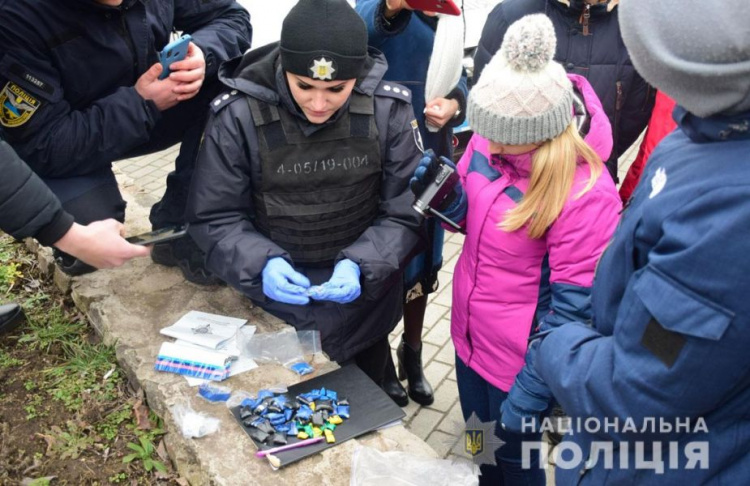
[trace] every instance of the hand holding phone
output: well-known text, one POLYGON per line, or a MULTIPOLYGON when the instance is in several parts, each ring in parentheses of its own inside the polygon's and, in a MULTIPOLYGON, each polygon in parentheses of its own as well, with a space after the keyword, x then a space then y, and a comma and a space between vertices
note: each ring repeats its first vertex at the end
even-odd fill
POLYGON ((130 243, 138 245, 151 245, 170 241, 184 237, 187 231, 185 226, 172 226, 125 238, 130 243))
POLYGON ((461 16, 461 11, 452 0, 401 0, 406 3, 413 9, 425 12, 440 13, 450 15, 461 16))
POLYGON ((171 72, 170 67, 172 63, 183 60, 187 55, 189 43, 192 39, 191 35, 186 34, 178 39, 168 44, 164 48, 159 54, 159 60, 163 69, 158 79, 165 79, 171 72))

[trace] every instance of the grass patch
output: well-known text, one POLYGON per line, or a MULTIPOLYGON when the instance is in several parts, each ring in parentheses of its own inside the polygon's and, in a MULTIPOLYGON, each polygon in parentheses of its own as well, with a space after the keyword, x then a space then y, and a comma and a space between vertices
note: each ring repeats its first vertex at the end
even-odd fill
POLYGON ((140 396, 128 390, 125 375, 117 364, 114 346, 102 344, 84 317, 77 311, 69 298, 63 295, 40 273, 34 260, 27 254, 24 246, 0 235, 0 303, 16 302, 22 305, 29 321, 11 336, 0 336, 0 397, 3 409, 0 434, 0 484, 95 484, 99 485, 131 482, 135 484, 174 484, 175 475, 168 473, 161 447, 156 447, 163 433, 160 419, 149 410, 148 430, 140 430, 134 407, 138 403, 141 417, 146 409, 140 396), (126 464, 122 460, 129 455, 134 455, 126 464))

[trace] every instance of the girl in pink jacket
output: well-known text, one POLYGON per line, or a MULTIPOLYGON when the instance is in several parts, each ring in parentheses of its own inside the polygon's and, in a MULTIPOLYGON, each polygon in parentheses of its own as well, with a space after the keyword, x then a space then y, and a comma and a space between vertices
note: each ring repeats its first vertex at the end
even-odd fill
MULTIPOLYGON (((479 484, 544 484, 544 469, 540 469, 538 454, 523 462, 522 441, 540 441, 540 432, 522 433, 519 423, 533 423, 552 401, 551 394, 530 365, 524 366, 530 334, 573 321, 590 321, 590 292, 596 264, 616 227, 621 204, 613 182, 603 165, 612 148, 611 126, 590 84, 581 76, 567 75, 560 65, 552 61, 556 40, 552 24, 542 13, 525 17, 508 28, 503 44, 470 94, 467 115, 475 133, 457 167, 461 182, 443 213, 464 227, 467 236, 454 272, 451 332, 457 355, 456 371, 463 416, 468 420, 474 413, 481 422, 497 421, 496 435, 506 443, 496 451, 497 466, 483 465, 479 484), (575 116, 583 104, 589 116, 575 116)), ((424 158, 412 183, 419 186, 434 170, 437 160, 424 158)), ((528 358, 533 359, 533 344, 528 358)))

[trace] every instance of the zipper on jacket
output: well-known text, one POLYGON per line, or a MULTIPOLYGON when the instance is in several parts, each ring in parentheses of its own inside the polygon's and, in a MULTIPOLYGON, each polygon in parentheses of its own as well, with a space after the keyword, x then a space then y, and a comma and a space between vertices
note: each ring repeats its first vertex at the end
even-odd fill
MULTIPOLYGON (((622 81, 616 81, 616 92, 615 111, 613 119, 613 149, 612 156, 619 158, 620 154, 617 152, 619 139, 619 128, 621 112, 624 102, 624 95, 622 81)), ((613 179, 616 185, 619 183, 619 178, 616 170, 613 179)))
POLYGON ((579 20, 583 28, 583 35, 586 36, 590 35, 589 28, 589 22, 591 14, 590 12, 591 4, 586 4, 579 20))
POLYGON ((138 61, 136 49, 130 34, 125 17, 125 15, 121 10, 120 15, 120 21, 121 33, 131 53, 133 60, 133 71, 134 81, 137 81, 138 75, 138 61))

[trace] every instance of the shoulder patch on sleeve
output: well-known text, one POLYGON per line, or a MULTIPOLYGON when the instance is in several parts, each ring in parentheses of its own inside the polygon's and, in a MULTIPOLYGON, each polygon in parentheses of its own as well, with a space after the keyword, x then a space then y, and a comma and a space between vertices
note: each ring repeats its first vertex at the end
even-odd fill
POLYGON ((236 89, 230 90, 232 91, 222 93, 211 101, 210 106, 213 112, 216 113, 232 102, 242 97, 240 92, 236 89))
POLYGON ((28 122, 41 105, 40 100, 14 82, 8 81, 0 92, 0 125, 7 128, 15 128, 23 125, 28 122))
POLYGON ((412 94, 411 90, 399 84, 386 81, 382 81, 376 89, 374 94, 377 96, 384 96, 399 99, 399 100, 411 103, 412 101, 412 94))

